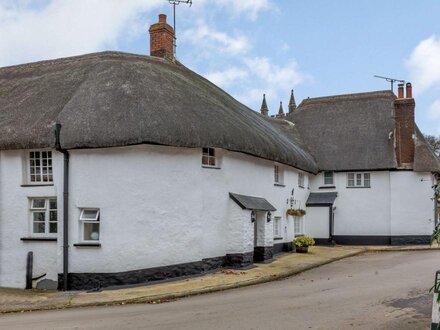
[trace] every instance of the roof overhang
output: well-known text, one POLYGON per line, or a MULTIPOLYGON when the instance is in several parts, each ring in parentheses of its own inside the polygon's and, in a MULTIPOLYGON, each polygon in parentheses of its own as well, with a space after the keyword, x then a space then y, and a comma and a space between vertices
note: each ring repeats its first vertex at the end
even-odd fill
POLYGON ((306 203, 306 206, 310 207, 315 206, 332 206, 337 196, 337 192, 326 192, 324 193, 310 193, 306 203))
POLYGON ((249 196, 232 193, 229 193, 230 198, 235 202, 243 209, 258 211, 276 211, 276 208, 271 204, 264 198, 260 197, 249 196))

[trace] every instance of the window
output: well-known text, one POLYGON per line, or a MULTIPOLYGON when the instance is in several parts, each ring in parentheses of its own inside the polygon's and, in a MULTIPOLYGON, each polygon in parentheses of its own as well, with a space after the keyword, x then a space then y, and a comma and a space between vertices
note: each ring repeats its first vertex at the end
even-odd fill
POLYGON ((216 164, 216 160, 215 149, 213 148, 203 148, 202 151, 202 165, 205 166, 209 166, 214 167, 218 164, 216 164))
POLYGON ((274 218, 273 224, 274 226, 274 232, 273 236, 276 238, 278 237, 282 237, 281 230, 281 217, 277 216, 275 217, 274 218))
POLYGON ((283 170, 280 165, 275 164, 274 167, 274 183, 277 184, 282 185, 284 181, 283 180, 283 170))
POLYGON ((30 200, 31 226, 32 235, 37 236, 55 236, 57 232, 57 202, 56 198, 34 198, 30 200))
POLYGON ((298 176, 298 186, 302 188, 304 188, 304 175, 303 173, 299 173, 298 176))
POLYGON ((80 231, 82 236, 80 241, 89 242, 98 242, 100 237, 100 209, 81 209, 80 219, 81 231, 80 231))
POLYGON ((371 184, 370 173, 347 173, 347 187, 367 187, 365 188, 371 187, 371 184))
POLYGON ((325 173, 324 171, 324 185, 333 185, 334 183, 333 174, 334 173, 330 171, 326 171, 325 173))
POLYGON ((298 216, 294 217, 294 234, 297 235, 301 235, 303 234, 302 217, 296 217, 298 216))
POLYGON ((52 151, 31 151, 29 154, 29 179, 31 183, 49 183, 53 182, 52 161, 52 151))

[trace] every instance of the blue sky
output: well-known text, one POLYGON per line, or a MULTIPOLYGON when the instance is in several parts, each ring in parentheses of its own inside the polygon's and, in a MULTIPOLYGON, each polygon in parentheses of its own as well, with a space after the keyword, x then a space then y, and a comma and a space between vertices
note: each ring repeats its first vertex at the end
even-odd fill
MULTIPOLYGON (((409 0, 310 0, 306 1, 246 0, 193 0, 193 6, 180 5, 177 9, 178 58, 182 63, 216 83, 243 103, 256 110, 260 107, 262 94, 266 93, 270 113, 277 112, 280 100, 287 106, 290 89, 294 89, 298 104, 305 97, 310 97, 388 89, 390 84, 372 76, 376 74, 412 81, 416 100, 416 120, 424 133, 440 134, 440 0, 413 1, 409 0)), ((145 54, 149 53, 148 26, 156 21, 159 13, 168 14, 172 23, 171 7, 166 0, 0 0, 0 66, 106 50, 115 50, 145 54)))

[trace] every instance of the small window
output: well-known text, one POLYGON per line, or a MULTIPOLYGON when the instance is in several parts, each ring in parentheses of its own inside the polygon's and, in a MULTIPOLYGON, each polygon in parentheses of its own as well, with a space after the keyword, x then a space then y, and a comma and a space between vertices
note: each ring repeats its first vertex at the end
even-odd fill
POLYGON ((98 242, 100 237, 100 209, 81 209, 80 219, 81 233, 81 241, 90 242, 98 242))
POLYGON ((203 148, 202 151, 202 165, 205 166, 216 167, 217 165, 216 157, 216 153, 214 148, 203 148))
POLYGON ((298 186, 302 188, 304 188, 304 175, 303 173, 299 173, 298 176, 298 186))
POLYGON ((274 166, 274 183, 282 185, 284 181, 283 180, 283 170, 281 166, 276 164, 274 166))
POLYGON ((29 154, 29 177, 30 183, 49 183, 53 182, 52 156, 52 151, 31 151, 29 154))
POLYGON ((31 226, 31 236, 56 236, 57 232, 57 200, 54 198, 34 198, 30 200, 31 226))
POLYGON ((277 216, 275 217, 274 218, 273 224, 274 226, 274 237, 278 238, 282 236, 281 233, 281 217, 277 216))
POLYGON ((368 188, 371 186, 371 182, 370 173, 347 173, 347 187, 356 187, 360 188, 364 187, 368 188))
POLYGON ((294 234, 297 235, 302 235, 303 233, 303 226, 302 217, 295 216, 294 219, 294 234))
POLYGON ((324 172, 324 185, 334 185, 333 172, 329 171, 325 171, 327 172, 324 172))

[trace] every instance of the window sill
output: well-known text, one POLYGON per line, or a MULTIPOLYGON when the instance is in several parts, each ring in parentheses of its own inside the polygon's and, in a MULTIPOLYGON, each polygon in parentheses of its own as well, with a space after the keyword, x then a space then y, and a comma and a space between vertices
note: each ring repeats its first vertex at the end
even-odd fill
POLYGON ((202 165, 202 168, 213 169, 221 170, 220 169, 222 168, 217 166, 202 165))
POLYGON ((274 186, 284 187, 287 186, 281 183, 274 183, 274 186))
POLYGON ((348 186, 345 188, 350 189, 358 189, 367 188, 367 189, 372 187, 370 186, 360 186, 348 187, 348 186))
POLYGON ((337 188, 333 185, 327 185, 329 186, 325 185, 324 186, 320 186, 319 189, 334 189, 337 188))
POLYGON ((19 239, 22 241, 55 241, 56 243, 57 239, 56 237, 23 237, 19 239))
POLYGON ((72 244, 76 247, 101 247, 101 244, 99 243, 74 243, 76 244, 72 244))
POLYGON ((303 186, 297 186, 300 188, 305 189, 305 187, 303 186))
POLYGON ((284 238, 282 237, 274 237, 274 240, 281 240, 284 238))
POLYGON ((54 186, 54 183, 39 183, 35 184, 23 184, 19 186, 21 187, 41 187, 50 186, 54 186))

